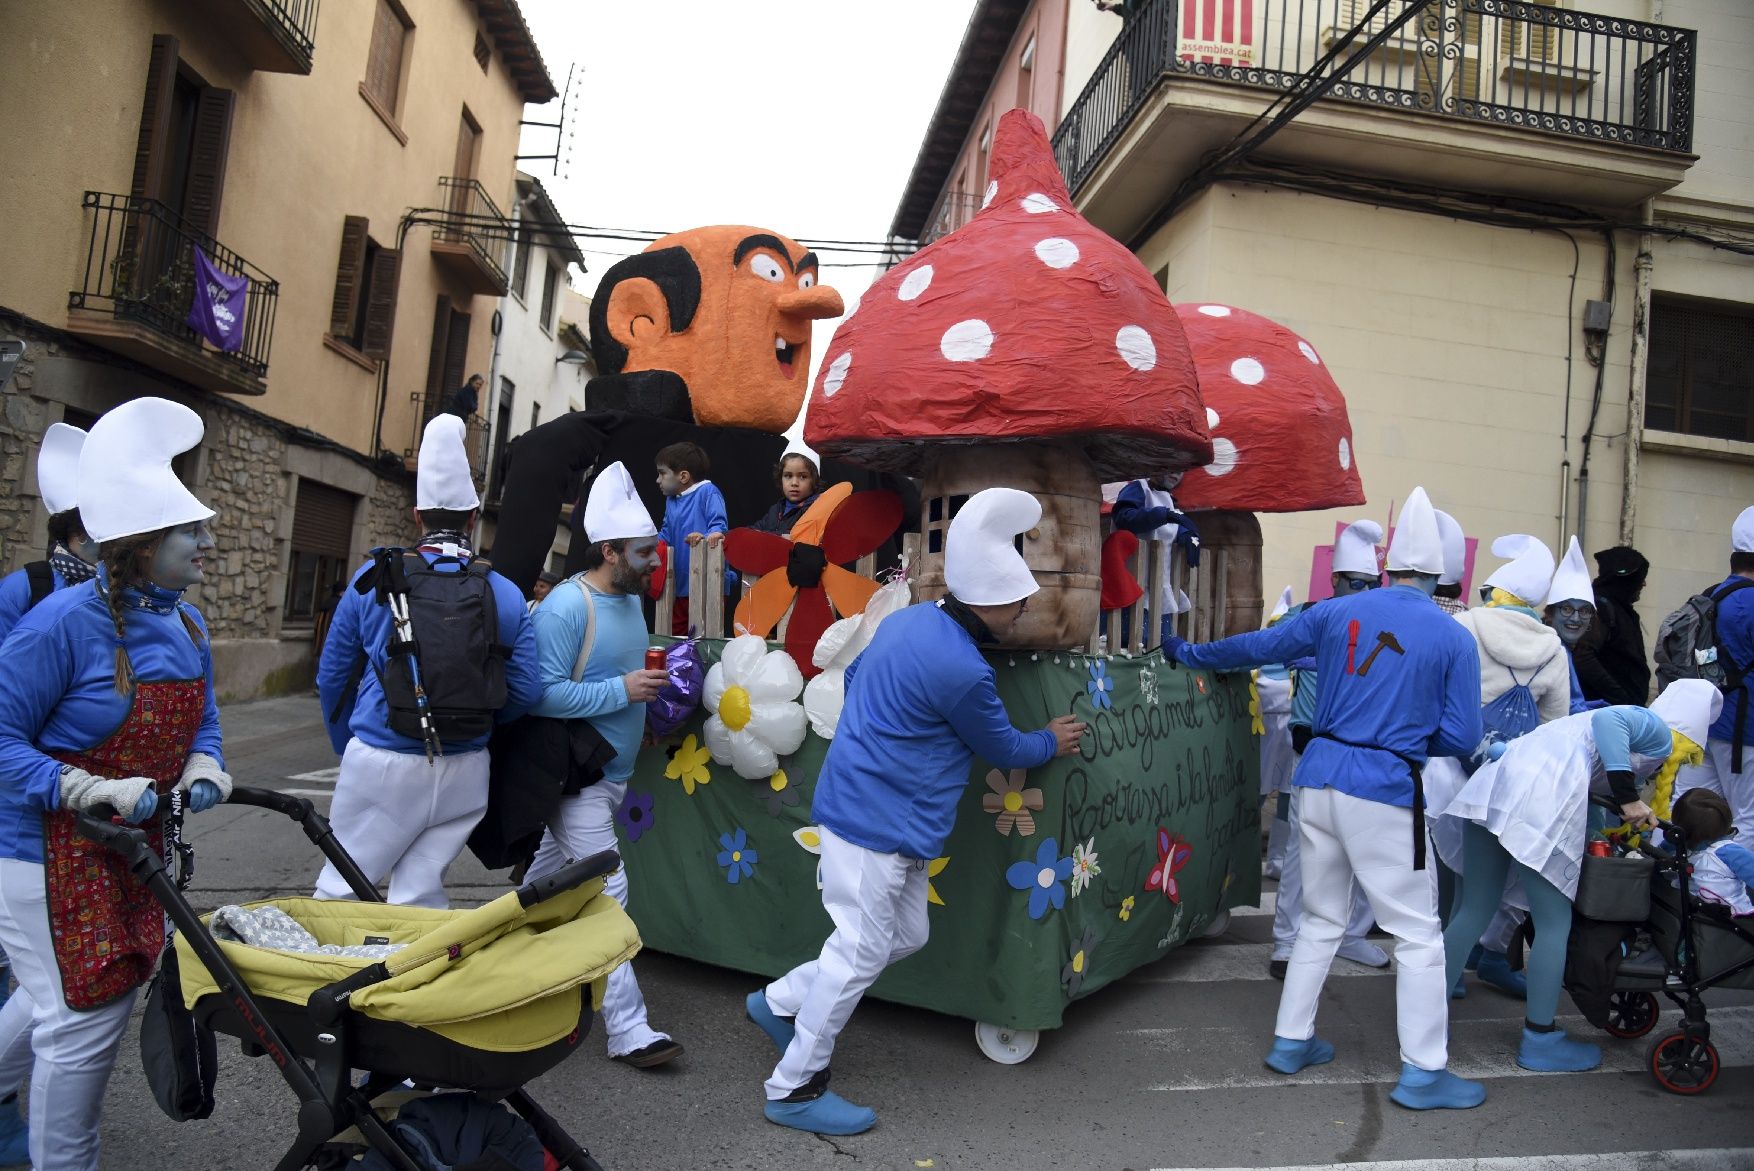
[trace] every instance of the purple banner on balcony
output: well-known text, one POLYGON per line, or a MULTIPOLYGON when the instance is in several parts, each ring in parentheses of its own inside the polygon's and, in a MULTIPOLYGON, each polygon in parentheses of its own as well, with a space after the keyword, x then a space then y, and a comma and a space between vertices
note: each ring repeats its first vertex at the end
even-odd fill
POLYGON ((189 327, 221 351, 234 352, 240 349, 243 341, 245 304, 248 282, 246 277, 228 274, 215 267, 199 246, 193 246, 195 277, 194 297, 186 322, 189 327))

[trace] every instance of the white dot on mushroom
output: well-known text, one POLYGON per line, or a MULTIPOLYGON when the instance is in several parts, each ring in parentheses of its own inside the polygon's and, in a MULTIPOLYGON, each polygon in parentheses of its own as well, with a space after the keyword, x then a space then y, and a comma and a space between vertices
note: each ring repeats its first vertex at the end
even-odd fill
POLYGON ((913 270, 903 279, 897 293, 898 299, 909 302, 921 295, 931 284, 934 274, 933 265, 927 264, 913 270))
POLYGON ((1154 342, 1146 329, 1136 325, 1126 325, 1118 331, 1115 340, 1116 349, 1123 361, 1134 370, 1144 372, 1154 368, 1158 359, 1154 342))
POLYGON ((997 193, 998 189, 998 181, 992 180, 987 186, 981 206, 983 210, 991 204, 997 193))
POLYGON ((1046 195, 1041 193, 1033 193, 1026 196, 1021 202, 1021 206, 1024 211, 1033 214, 1042 214, 1059 210, 1058 205, 1046 195))
POLYGON ((1045 239, 1035 245, 1034 252, 1038 259, 1051 268, 1064 269, 1077 262, 1080 256, 1077 246, 1070 240, 1058 237, 1045 239))
POLYGON ((1218 427, 1220 423, 1220 415, 1215 409, 1208 407, 1206 410, 1206 416, 1209 430, 1218 427))
POLYGON ((1237 381, 1245 385, 1253 386, 1262 382, 1265 376, 1264 366, 1256 359, 1251 357, 1244 357, 1236 360, 1230 365, 1230 374, 1237 381))
POLYGON ((1320 359, 1315 350, 1305 341, 1300 340, 1297 345, 1300 351, 1307 360, 1313 364, 1320 365, 1320 359))
POLYGON ((1205 305, 1198 308, 1198 312, 1204 315, 1217 318, 1228 317, 1231 313, 1230 307, 1219 305, 1205 305))
POLYGON ((978 360, 987 357, 995 340, 991 328, 981 319, 969 319, 951 326, 942 336, 940 346, 942 355, 946 360, 961 362, 978 360))
POLYGON ((852 361, 852 354, 850 350, 838 356, 829 366, 823 377, 822 386, 824 397, 832 397, 843 385, 852 361))
POLYGON ((1349 470, 1351 459, 1351 450, 1348 438, 1343 437, 1339 440, 1338 453, 1339 464, 1342 470, 1349 470))
POLYGON ((1212 476, 1223 476, 1234 470, 1238 459, 1238 452, 1234 444, 1230 440, 1223 438, 1213 438, 1214 455, 1211 463, 1204 466, 1203 471, 1212 476))

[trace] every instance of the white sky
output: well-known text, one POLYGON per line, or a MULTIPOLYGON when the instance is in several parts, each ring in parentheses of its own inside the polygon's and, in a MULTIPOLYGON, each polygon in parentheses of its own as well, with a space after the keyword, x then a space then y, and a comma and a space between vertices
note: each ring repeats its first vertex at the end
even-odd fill
MULTIPOLYGON (((557 88, 574 62, 582 72, 570 166, 554 179, 545 163, 522 164, 543 181, 564 217, 575 223, 672 231, 727 222, 769 228, 798 239, 883 240, 973 6, 973 0, 889 0, 878 6, 831 0, 520 0, 557 88)), ((882 268, 833 265, 877 258, 824 253, 823 281, 841 290, 849 309, 882 268)), ((580 238, 591 271, 580 283, 587 295, 616 256, 641 250, 643 244, 580 238)), ((527 129, 522 153, 548 153, 553 132, 527 129)), ((820 359, 835 322, 818 323, 813 354, 820 359)), ((558 101, 527 117, 553 120, 558 101)))

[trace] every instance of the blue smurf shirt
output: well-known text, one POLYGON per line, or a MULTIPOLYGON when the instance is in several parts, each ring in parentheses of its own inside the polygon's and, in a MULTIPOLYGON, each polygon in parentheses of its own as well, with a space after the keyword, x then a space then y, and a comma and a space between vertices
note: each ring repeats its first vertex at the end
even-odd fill
MULTIPOLYGON (((689 593, 689 568, 692 550, 685 539, 692 533, 706 534, 727 532, 728 526, 724 496, 710 480, 702 480, 677 495, 666 499, 664 520, 658 534, 670 548, 670 572, 675 576, 675 597, 687 597, 689 593)), ((736 580, 732 571, 726 570, 726 593, 733 592, 736 580)))
POLYGON ((1332 788, 1359 798, 1399 807, 1413 805, 1413 777, 1403 757, 1422 766, 1431 755, 1466 756, 1474 751, 1482 737, 1478 650, 1469 633, 1415 586, 1398 585, 1322 602, 1269 628, 1210 643, 1184 645, 1176 655, 1180 662, 1205 669, 1230 670, 1314 656, 1320 681, 1312 724, 1314 735, 1293 778, 1299 787, 1332 788))
POLYGON ((1034 768, 1051 761, 1058 745, 1051 731, 1020 732, 1013 726, 998 695, 994 671, 966 629, 934 603, 921 603, 894 613, 880 624, 871 643, 846 671, 844 708, 815 787, 813 820, 845 840, 874 851, 928 861, 941 856, 975 757, 999 769, 1034 768))
MULTIPOLYGON (((31 589, 27 571, 22 568, 0 579, 0 643, 5 639, 30 607, 31 589)), ((67 581, 60 572, 51 570, 54 593, 66 589, 67 581)))

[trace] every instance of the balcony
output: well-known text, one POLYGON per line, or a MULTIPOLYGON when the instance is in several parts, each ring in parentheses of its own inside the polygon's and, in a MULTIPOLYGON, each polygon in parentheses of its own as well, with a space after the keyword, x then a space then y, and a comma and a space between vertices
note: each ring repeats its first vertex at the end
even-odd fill
POLYGON ((191 0, 189 7, 205 21, 206 25, 228 41, 252 68, 260 71, 309 75, 313 68, 315 32, 319 0, 191 0))
POLYGON ((1253 0, 1254 21, 1218 42, 1177 28, 1180 0, 1148 0, 1109 50, 1053 137, 1056 156, 1085 214, 1123 240, 1131 237, 1205 156, 1226 146, 1276 100, 1303 86, 1305 73, 1327 78, 1410 7, 1422 8, 1260 149, 1260 158, 1444 187, 1610 208, 1628 208, 1677 184, 1695 158, 1690 154, 1696 51, 1695 32, 1509 0, 1394 0, 1340 50, 1342 38, 1374 7, 1368 0, 1253 0))
MULTIPOLYGON (((411 472, 416 469, 419 448, 426 426, 434 416, 446 410, 456 389, 449 388, 441 393, 417 393, 410 396, 414 406, 414 424, 409 447, 405 449, 405 467, 411 472)), ((465 450, 473 478, 479 490, 488 480, 489 420, 477 412, 465 417, 465 450)))
POLYGON ((509 288, 506 261, 515 230, 478 181, 470 178, 443 177, 439 180, 441 216, 434 228, 431 250, 433 260, 472 293, 503 297, 509 288))
POLYGON ((264 394, 279 291, 278 282, 212 237, 187 227, 175 212, 155 200, 86 191, 81 206, 92 214, 82 286, 69 293, 69 332, 187 382, 218 393, 257 395, 264 394), (239 346, 229 351, 218 349, 187 325, 195 293, 195 251, 198 247, 220 272, 247 280, 239 346))

